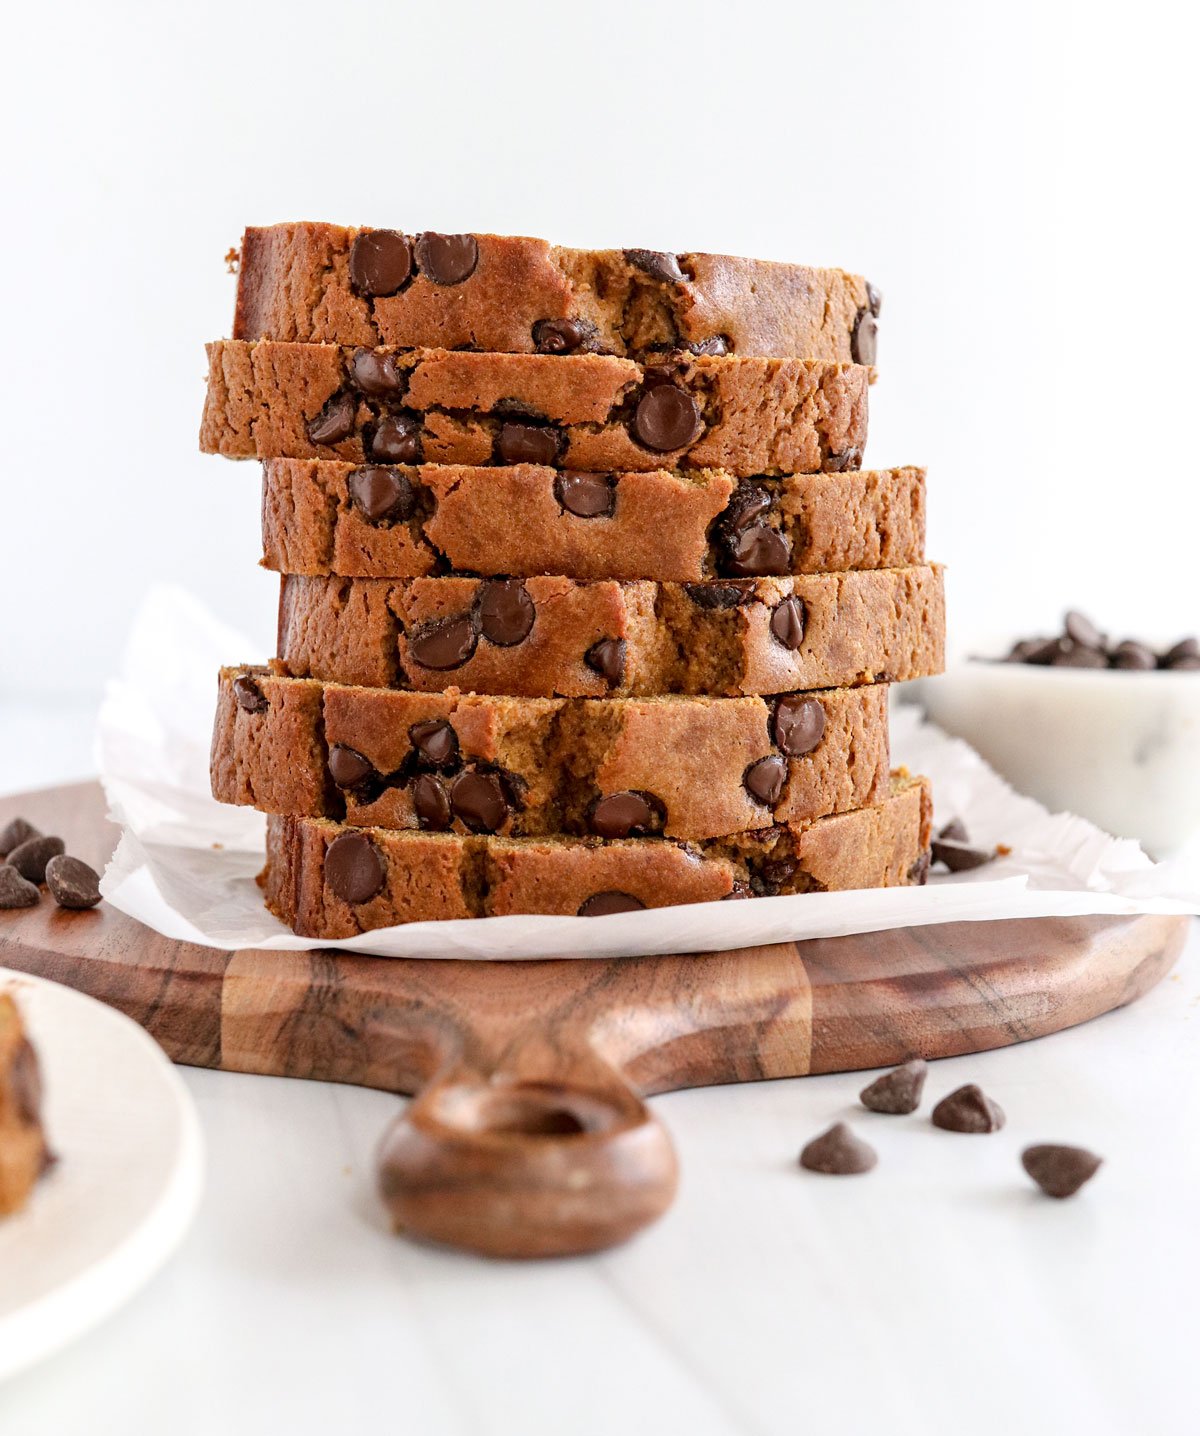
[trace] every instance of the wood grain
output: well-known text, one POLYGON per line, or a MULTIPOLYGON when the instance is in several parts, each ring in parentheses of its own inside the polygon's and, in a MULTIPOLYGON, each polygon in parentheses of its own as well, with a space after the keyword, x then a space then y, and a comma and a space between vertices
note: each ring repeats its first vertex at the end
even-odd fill
MULTIPOLYGON (((64 913, 45 900, 38 908, 0 915, 0 965, 63 981, 119 1008, 147 1028, 175 1061, 195 1065, 358 1084, 418 1096, 387 1134, 381 1149, 381 1193, 398 1225, 422 1237, 493 1255, 536 1256, 595 1250, 627 1238, 670 1206, 678 1175, 670 1138, 642 1099, 681 1087, 880 1066, 918 1055, 931 1059, 1026 1041, 1090 1019, 1138 998, 1168 971, 1187 937, 1186 917, 1078 918, 947 925, 706 954, 627 959, 500 963, 381 959, 323 951, 227 953, 165 939, 104 905, 89 913, 64 913)), ((96 785, 84 784, 0 801, 0 824, 19 811, 90 862, 103 862, 116 840, 96 785)))

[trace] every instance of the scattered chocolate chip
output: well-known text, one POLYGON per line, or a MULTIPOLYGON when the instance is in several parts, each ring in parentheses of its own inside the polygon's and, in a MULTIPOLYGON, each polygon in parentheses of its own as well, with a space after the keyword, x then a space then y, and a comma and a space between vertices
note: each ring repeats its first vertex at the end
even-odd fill
POLYGON ((782 752, 789 757, 800 757, 814 750, 822 739, 827 724, 824 706, 819 699, 797 695, 786 695, 777 701, 772 724, 773 739, 782 752))
POLYGON ((940 829, 937 834, 938 839, 951 842, 964 843, 969 843, 969 832, 960 818, 954 818, 940 829))
POLYGON ((1095 1175, 1104 1160, 1086 1149, 1067 1145, 1039 1144, 1025 1148, 1021 1157, 1022 1165, 1027 1173, 1046 1195, 1060 1199, 1071 1197, 1095 1175))
POLYGON ((421 460, 421 422, 414 415, 388 414, 373 425, 366 436, 366 450, 369 458, 387 464, 412 464, 421 460))
POLYGON ((718 582, 686 583, 684 587, 689 599, 699 607, 708 610, 722 610, 742 606, 752 601, 754 597, 754 586, 750 581, 742 582, 718 582))
POLYGON ((932 1120, 937 1127, 953 1132, 981 1134, 999 1131, 1005 1125, 1005 1116, 1001 1108, 984 1094, 976 1084, 967 1084, 957 1089, 941 1100, 933 1109, 932 1120))
POLYGON ((833 452, 826 456, 822 464, 823 472, 842 472, 859 469, 862 461, 862 447, 848 447, 841 450, 833 452))
POLYGON ((931 865, 931 855, 927 849, 911 864, 906 875, 909 885, 922 886, 927 884, 931 865))
POLYGON ((426 232, 419 236, 416 245, 416 258, 421 271, 438 286, 451 286, 466 280, 474 271, 478 262, 478 244, 473 234, 445 234, 426 232))
POLYGON ((637 406, 633 426, 636 437, 649 448, 662 453, 684 448, 693 443, 703 430, 699 406, 691 394, 671 383, 660 383, 644 392, 637 406))
POLYGON ((306 431, 311 443, 324 446, 335 444, 347 438, 354 432, 358 403, 357 397, 348 390, 339 390, 328 399, 318 415, 307 422, 306 431))
POLYGON ((1008 661, 1024 662, 1043 666, 1052 664, 1060 649, 1060 641, 1056 639, 1033 639, 1018 641, 1008 656, 1008 661))
POLYGON ((358 234, 351 247, 349 262, 349 273, 352 290, 365 297, 386 297, 399 291, 408 281, 412 272, 412 250, 410 240, 395 230, 381 229, 358 234))
POLYGON ((877 321, 870 309, 865 307, 858 310, 851 336, 851 350, 852 358, 855 363, 866 365, 874 365, 876 361, 877 343, 877 321))
POLYGON ((422 828, 435 831, 444 831, 449 827, 451 819, 451 805, 444 783, 434 774, 421 774, 414 780, 412 792, 414 810, 422 828))
POLYGON ((626 249, 624 254, 627 261, 641 270, 653 279, 668 283, 684 283, 687 278, 674 254, 640 249, 626 249))
POLYGON ((528 463, 543 466, 553 466, 558 460, 561 435, 558 430, 544 426, 510 421, 502 424, 496 440, 496 458, 504 464, 528 463))
POLYGON ((593 832, 604 839, 619 839, 643 835, 656 829, 659 825, 658 814, 653 802, 647 795, 634 791, 624 791, 605 796, 597 801, 591 812, 590 823, 593 832))
POLYGON ((1187 637, 1174 645, 1162 655, 1162 666, 1168 669, 1193 667, 1200 662, 1200 641, 1195 637, 1187 637))
POLYGON ((927 1065, 924 1060, 918 1058, 910 1061, 877 1078, 861 1091, 860 1099, 865 1107, 875 1112, 888 1114, 903 1115, 916 1111, 920 1103, 927 1075, 927 1065))
POLYGON ((1073 609, 1065 614, 1063 634, 1054 638, 1032 638, 1016 640, 1003 661, 1046 666, 1121 670, 1142 672, 1154 669, 1200 669, 1200 641, 1193 637, 1185 638, 1157 657, 1150 645, 1135 639, 1125 639, 1108 650, 1106 637, 1086 616, 1073 609))
POLYGON ((268 709, 269 704, 259 682, 254 678, 244 674, 233 679, 232 690, 238 707, 247 713, 256 714, 264 712, 268 709))
POLYGON ((773 636, 786 650, 797 651, 803 642, 806 624, 806 612, 803 602, 794 595, 783 600, 774 608, 770 621, 770 629, 773 636))
POLYGON ((1103 650, 1105 646, 1105 638, 1091 621, 1083 614, 1075 610, 1069 610, 1065 616, 1064 627, 1066 637, 1074 644, 1087 649, 1103 650))
POLYGON ((1068 642, 1060 645, 1060 648, 1052 660, 1052 665, 1058 667, 1099 669, 1108 667, 1108 662, 1104 651, 1068 642))
POLYGON ((334 782, 339 788, 347 790, 357 788, 376 775, 376 768, 361 752, 345 744, 335 744, 330 748, 327 767, 334 782))
POLYGON ((325 854, 325 881, 332 893, 342 901, 354 905, 368 902, 382 890, 385 880, 385 868, 382 855, 370 837, 364 832, 342 832, 328 847, 325 854))
POLYGON ((731 351, 731 343, 725 335, 715 335, 703 340, 690 342, 687 347, 688 351, 695 357, 723 357, 731 351))
POLYGON ((585 665, 605 679, 613 689, 623 685, 627 645, 624 639, 607 638, 600 640, 589 648, 583 657, 585 665))
POLYGON ((11 851, 7 856, 6 863, 28 882, 39 885, 45 881, 46 867, 50 859, 65 852, 65 845, 62 839, 55 836, 38 836, 26 840, 11 851))
POLYGON ((646 904, 636 897, 620 891, 604 891, 596 894, 586 900, 578 910, 578 915, 588 917, 602 916, 645 909, 646 904))
POLYGON ((768 858, 758 863, 755 875, 764 895, 769 894, 777 894, 784 883, 788 882, 795 874, 798 868, 797 860, 791 856, 768 858))
POLYGON ((994 860, 996 852, 973 848, 965 843, 939 836, 931 843, 931 858, 933 862, 942 864, 955 873, 973 870, 994 860))
POLYGON ((40 901, 40 893, 37 885, 24 877, 13 867, 6 864, 0 864, 0 910, 16 909, 34 906, 40 901))
POLYGON ((51 858, 45 868, 45 879, 48 889, 59 906, 67 909, 80 910, 93 907, 101 901, 100 877, 93 868, 77 858, 61 854, 51 858))
POLYGON ((40 1123, 43 1093, 40 1066, 36 1052, 29 1040, 23 1037, 17 1045, 10 1069, 11 1089, 18 1118, 26 1127, 40 1123))
POLYGON ((1118 644, 1109 657, 1110 666, 1117 669, 1148 671, 1157 668, 1157 658, 1151 649, 1136 640, 1125 640, 1118 644))
POLYGON ((488 580, 482 585, 479 601, 479 619, 483 636, 495 645, 508 647, 517 645, 527 638, 534 625, 536 614, 535 606, 523 582, 517 579, 488 580))
POLYGON ((8 853, 29 839, 42 836, 39 830, 22 817, 18 816, 13 818, 0 832, 0 858, 6 857, 8 853))
POLYGON ((405 386, 405 375, 398 365, 396 357, 390 354, 381 354, 366 348, 359 348, 354 352, 348 367, 350 380, 359 391, 372 397, 389 398, 399 394, 405 386))
POLYGON ((408 477, 390 468, 370 466, 353 470, 348 477, 348 491, 352 502, 364 518, 373 525, 405 521, 410 518, 415 509, 416 493, 414 485, 408 477))
POLYGON ((750 795, 757 801, 768 806, 774 806, 782 794, 788 772, 786 760, 777 756, 769 756, 750 764, 744 772, 743 783, 750 795))
POLYGON ((564 510, 579 518, 610 517, 614 513, 616 500, 616 479, 614 475, 565 470, 555 476, 554 491, 556 499, 564 510))
POLYGON ((866 288, 869 310, 874 317, 878 318, 881 312, 882 300, 881 291, 869 281, 866 281, 866 288))
POLYGON ((791 544, 784 535, 766 524, 753 524, 730 537, 723 565, 724 570, 737 576, 778 576, 788 573, 791 559, 791 544))
POLYGON ((476 625, 472 614, 430 621, 420 627, 410 636, 409 649, 416 662, 425 667, 440 670, 453 669, 468 661, 475 650, 477 639, 476 625))
POLYGON ((867 1173, 877 1165, 877 1156, 873 1148, 855 1135, 846 1123, 838 1122, 806 1145, 800 1153, 799 1164, 807 1170, 830 1175, 850 1175, 867 1173))
POLYGON ((568 354, 576 351, 594 333, 594 327, 578 319, 565 318, 540 320, 533 325, 532 335, 537 352, 548 354, 568 354))
POLYGON ((421 758, 436 766, 445 766, 454 762, 459 746, 456 731, 448 720, 435 718, 420 721, 410 726, 408 731, 410 740, 421 758))
POLYGON ((473 832, 495 833, 502 827, 508 815, 510 807, 502 781, 494 773, 468 772, 461 773, 454 781, 450 790, 450 802, 453 813, 473 832))

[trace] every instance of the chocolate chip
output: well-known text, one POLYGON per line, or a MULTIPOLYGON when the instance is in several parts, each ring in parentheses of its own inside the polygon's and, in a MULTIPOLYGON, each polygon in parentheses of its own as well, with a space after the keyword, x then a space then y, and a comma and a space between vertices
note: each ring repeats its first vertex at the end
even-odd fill
POLYGON ((743 900, 752 898, 754 895, 750 889, 745 883, 738 881, 733 886, 729 892, 723 895, 721 901, 736 900, 743 900))
POLYGON ((643 369, 642 382, 643 392, 647 392, 657 386, 674 384, 678 375, 678 364, 669 363, 668 364, 648 365, 643 369))
POLYGON ((616 480, 614 475, 599 474, 565 470, 557 475, 554 482, 555 497, 564 510, 580 518, 609 517, 614 513, 616 498, 616 480))
POLYGON ((306 431, 311 443, 324 446, 335 444, 347 438, 354 432, 358 403, 357 397, 348 390, 339 390, 328 399, 318 415, 307 422, 306 431))
POLYGON ((867 1173, 877 1165, 877 1156, 873 1148, 855 1135, 846 1123, 838 1122, 802 1148, 799 1160, 801 1166, 807 1170, 830 1175, 850 1175, 867 1173))
POLYGON ((852 358, 855 363, 866 365, 874 365, 876 360, 877 344, 877 320, 868 307, 858 309, 851 336, 851 350, 852 358))
POLYGON ((920 855, 910 866, 907 872, 906 877, 909 884, 919 886, 927 885, 931 863, 931 856, 928 850, 920 855))
POLYGON ((409 649, 416 662, 425 667, 437 670, 453 669, 468 661, 475 650, 478 635, 473 615, 462 615, 455 617, 433 620, 420 626, 409 639, 409 649))
POLYGON ((75 857, 59 855, 50 859, 45 868, 45 878, 48 889, 59 906, 67 909, 80 910, 91 908, 100 902, 101 897, 99 876, 93 868, 75 857))
POLYGON ((347 903, 354 905, 367 902, 377 895, 384 886, 386 872, 383 857, 369 836, 362 832, 343 832, 328 846, 325 856, 325 881, 334 896, 347 903))
POLYGON ((584 655, 584 662, 587 667, 604 678, 612 688, 620 687, 624 679, 627 643, 622 639, 607 638, 599 641, 591 646, 584 655))
POLYGON ((412 250, 410 241, 396 230, 382 229, 359 234, 350 248, 349 271, 351 287, 358 294, 367 297, 386 297, 399 291, 410 278, 412 271, 412 250))
POLYGON ((620 891, 605 891, 596 894, 586 900, 578 910, 578 915, 588 917, 602 916, 645 909, 646 904, 636 897, 620 891))
POLYGON ((377 774, 375 767, 361 752, 345 744, 334 744, 330 749, 328 759, 328 770, 335 784, 342 789, 355 789, 377 774))
POLYGON ((951 842, 964 843, 969 843, 969 833, 961 819, 955 818, 943 826, 937 833, 938 839, 951 842))
POLYGON ((1109 657, 1110 666, 1116 669, 1148 671, 1157 668, 1157 659, 1154 653, 1145 645, 1135 640, 1125 640, 1118 644, 1109 657))
POLYGON ((1060 643, 1059 651, 1052 660, 1052 665, 1058 667, 1089 669, 1100 669, 1109 667, 1107 657, 1102 650, 1083 646, 1070 642, 1060 643))
POLYGON ((750 764, 744 772, 743 783, 750 795, 757 801, 768 806, 773 806, 779 799, 783 791, 788 772, 786 760, 777 756, 769 756, 750 764))
POLYGON ((759 484, 742 481, 735 490, 720 517, 720 526, 723 534, 731 538, 742 531, 771 508, 774 500, 770 492, 759 484))
POLYGON ((791 556, 791 544, 783 534, 765 524, 753 524, 731 537, 723 566, 726 571, 738 576, 776 576, 785 574, 789 571, 791 556))
POLYGON ((39 887, 24 877, 14 868, 6 864, 0 864, 0 910, 8 910, 35 906, 40 900, 39 887))
POLYGON ((269 704, 260 684, 255 678, 242 674, 233 680, 232 689, 237 705, 244 711, 254 715, 268 710, 269 704))
POLYGON ((416 508, 416 489, 408 477, 390 468, 372 466, 354 469, 348 477, 348 490, 352 503, 369 523, 377 525, 408 520, 416 508))
POLYGON ((421 421, 412 415, 390 414, 380 419, 366 434, 366 448, 368 457, 383 463, 398 464, 410 464, 419 462, 421 458, 421 421))
POLYGON ((931 861, 943 863, 951 872, 960 872, 972 870, 988 863, 994 859, 995 852, 973 848, 963 843, 939 837, 931 843, 931 861))
POLYGON ((567 354, 576 351, 594 332, 594 326, 577 319, 564 318, 540 320, 533 325, 532 335, 537 352, 549 354, 567 354))
POLYGON ((27 881, 36 885, 45 881, 46 867, 51 858, 63 854, 66 848, 63 840, 55 836, 38 836, 26 840, 11 851, 7 856, 6 863, 27 881))
POLYGON ((1064 627, 1065 635, 1074 644, 1086 649, 1104 650, 1106 638, 1086 616, 1075 610, 1069 610, 1065 616, 1064 627))
POLYGON ((798 650, 803 642, 806 624, 806 612, 803 602, 794 595, 781 601, 773 610, 770 621, 770 629, 773 636, 784 648, 793 651, 798 650))
POLYGON ((1102 1164, 1102 1159, 1089 1151, 1078 1147, 1054 1144, 1038 1144, 1026 1148, 1022 1153, 1021 1159, 1024 1169, 1046 1195, 1060 1199, 1071 1197, 1093 1176, 1102 1164))
POLYGON ((597 801, 591 812, 590 823, 593 832, 605 839, 619 839, 643 835, 656 829, 659 825, 658 813, 650 796, 634 791, 624 791, 605 796, 597 801))
POLYGON ((687 277, 680 266, 676 255, 666 252, 651 251, 643 249, 626 249, 624 254, 627 261, 641 270, 653 279, 667 283, 684 283, 687 277))
POLYGON ((543 426, 514 422, 504 422, 501 427, 496 442, 496 455, 499 461, 505 464, 529 463, 544 466, 553 466, 559 457, 560 435, 557 430, 543 426))
POLYGON ((501 780, 493 773, 464 772, 455 779, 450 790, 450 802, 453 813, 473 832, 495 833, 502 827, 509 813, 509 803, 501 780))
POLYGON ((866 289, 868 302, 868 306, 872 315, 878 319, 881 311, 882 301, 882 295, 880 290, 874 286, 871 282, 866 281, 866 289))
POLYGON ((701 341, 694 341, 688 344, 688 351, 696 357, 721 357, 726 355, 730 352, 731 346, 730 342, 725 335, 715 335, 701 341))
POLYGON ((9 852, 31 838, 43 836, 39 830, 23 818, 18 816, 13 818, 0 832, 0 858, 6 857, 9 852))
POLYGON ((819 699, 797 695, 784 695, 776 704, 772 725, 773 740, 784 754, 790 757, 800 757, 814 750, 822 739, 826 725, 825 708, 819 699))
POLYGON ((405 386, 405 375, 398 365, 396 357, 390 354, 381 354, 366 348, 359 348, 354 352, 349 365, 349 379, 359 391, 372 397, 387 398, 399 394, 405 386))
POLYGON ((747 582, 736 582, 724 583, 704 582, 706 583, 686 583, 684 587, 689 599, 699 607, 708 610, 722 610, 742 606, 752 601, 754 596, 754 584, 747 582))
POLYGON ((1200 670, 1200 656, 1184 656, 1174 661, 1170 666, 1170 671, 1196 671, 1200 670))
POLYGON ((422 828, 435 831, 444 831, 449 827, 451 819, 450 801, 444 783, 433 774, 421 774, 414 780, 412 792, 414 810, 422 828))
POLYGON ((486 581, 481 588, 479 602, 479 619, 483 636, 498 646, 514 646, 526 639, 534 625, 536 614, 535 606, 524 584, 518 579, 486 581))
POLYGON ((914 1059, 877 1078, 861 1091, 860 1099, 865 1107, 879 1113, 902 1115, 914 1112, 919 1106, 927 1075, 927 1064, 921 1059, 914 1059))
POLYGON ((824 472, 842 472, 860 469, 862 460, 862 447, 849 447, 829 454, 824 458, 822 468, 824 472))
POLYGON ((634 417, 635 436, 646 446, 661 453, 683 448, 691 444, 703 430, 698 403, 690 394, 672 384, 659 384, 645 392, 639 402, 634 417))
POLYGON ((42 1099, 42 1086, 40 1066, 35 1049, 27 1038, 21 1037, 14 1053, 10 1070, 11 1088, 18 1119, 26 1126, 34 1126, 40 1123, 42 1099))
POLYGON ((1009 655, 1010 661, 1017 661, 1044 666, 1052 664, 1061 650, 1060 640, 1056 638, 1027 640, 1017 644, 1009 655))
POLYGON ((1189 667, 1195 662, 1200 662, 1200 641, 1195 637, 1187 637, 1174 645, 1162 656, 1161 663, 1164 668, 1189 667))
POLYGON ((459 748, 456 731, 448 720, 435 718, 419 721, 409 727, 409 739, 422 759, 436 766, 445 766, 454 762, 459 748))
POLYGON ((953 1132, 983 1134, 1000 1130, 1005 1125, 1005 1116, 1001 1108, 984 1094, 976 1084, 967 1084, 957 1089, 941 1100, 933 1109, 932 1120, 937 1127, 953 1132))
POLYGON ((440 286, 451 286, 462 282, 474 272, 478 261, 478 244, 473 234, 445 234, 427 232, 419 235, 416 246, 416 256, 420 269, 431 281, 440 286))

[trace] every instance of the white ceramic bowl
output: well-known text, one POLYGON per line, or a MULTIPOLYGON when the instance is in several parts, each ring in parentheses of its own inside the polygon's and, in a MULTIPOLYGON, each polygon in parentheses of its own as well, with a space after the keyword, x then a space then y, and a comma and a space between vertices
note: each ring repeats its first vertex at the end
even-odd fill
POLYGON ((916 697, 936 724, 968 742, 1019 791, 1030 795, 1054 811, 1066 810, 1082 815, 1114 835, 1138 839, 1153 857, 1174 854, 1200 833, 1200 671, 1137 671, 1055 668, 969 659, 916 686, 916 697))

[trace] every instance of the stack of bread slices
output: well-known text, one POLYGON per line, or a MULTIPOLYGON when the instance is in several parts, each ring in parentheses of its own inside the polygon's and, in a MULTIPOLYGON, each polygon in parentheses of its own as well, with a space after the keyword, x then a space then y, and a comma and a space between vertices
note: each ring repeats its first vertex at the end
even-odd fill
POLYGON ((396 923, 505 914, 610 914, 671 904, 920 883, 928 870, 930 800, 924 780, 890 772, 887 684, 939 671, 945 642, 941 571, 924 561, 924 472, 861 469, 880 297, 863 279, 838 271, 700 254, 565 250, 531 239, 301 224, 248 230, 242 242, 233 339, 211 344, 202 449, 263 462, 263 562, 281 575, 277 655, 268 665, 223 670, 211 761, 215 796, 269 813, 264 889, 270 909, 302 935, 333 939, 396 923))

